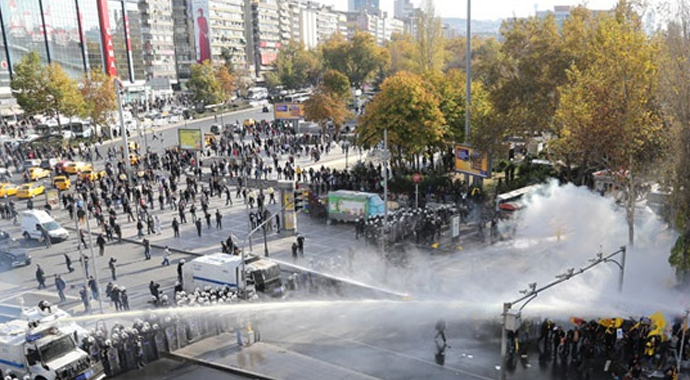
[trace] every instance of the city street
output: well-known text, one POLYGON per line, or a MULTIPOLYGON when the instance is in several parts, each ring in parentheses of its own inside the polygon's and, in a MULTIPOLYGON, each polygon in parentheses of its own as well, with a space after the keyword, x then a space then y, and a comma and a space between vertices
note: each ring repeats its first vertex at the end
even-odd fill
MULTIPOLYGON (((219 365, 261 373, 270 378, 304 380, 329 378, 372 379, 496 379, 499 373, 499 335, 497 330, 502 302, 516 297, 521 286, 534 279, 545 282, 568 265, 586 261, 587 256, 572 255, 571 244, 589 255, 581 240, 564 237, 563 241, 551 238, 549 228, 541 229, 538 237, 521 238, 488 246, 479 242, 472 226, 462 225, 463 235, 454 250, 441 252, 425 246, 405 245, 410 260, 408 266, 398 267, 387 265, 374 248, 355 238, 354 226, 346 224, 328 225, 302 212, 298 216, 298 231, 306 237, 304 258, 293 260, 289 251, 295 235, 268 231, 266 245, 270 257, 284 263, 283 270, 298 270, 303 267, 376 288, 387 294, 406 294, 394 300, 360 300, 357 292, 341 294, 330 289, 298 290, 285 300, 227 307, 226 315, 249 314, 262 337, 261 344, 240 349, 231 335, 197 342, 174 354, 178 359, 212 361, 219 365), (443 365, 437 363, 434 325, 440 318, 447 321, 448 348, 443 365), (218 355, 218 344, 227 345, 218 355)), ((120 214, 117 218, 123 227, 124 243, 108 242, 103 258, 95 254, 101 289, 112 279, 107 262, 111 256, 117 259, 117 284, 126 286, 132 310, 141 310, 143 317, 151 307, 148 283, 152 280, 161 284, 161 289, 171 298, 179 260, 220 251, 220 243, 231 233, 243 241, 248 232, 247 206, 233 193, 233 204, 225 207, 225 198, 211 197, 209 208, 223 214, 223 229, 203 227, 201 238, 191 223, 181 225, 181 238, 174 238, 169 224, 176 213, 170 210, 151 210, 162 222, 162 234, 147 235, 153 245, 153 260, 146 260, 133 223, 120 214), (173 250, 170 266, 161 266, 162 250, 167 245, 173 250)), ((60 273, 68 283, 68 301, 60 306, 77 316, 84 316, 84 308, 78 298, 78 288, 84 285, 84 272, 80 266, 74 224, 63 210, 54 210, 55 218, 72 233, 70 239, 46 249, 37 242, 31 242, 32 265, 7 272, 0 277, 0 319, 9 319, 16 315, 20 303, 31 307, 43 299, 59 303, 51 275, 60 273), (37 263, 46 271, 48 289, 38 291, 34 275, 37 263), (65 253, 72 258, 75 271, 69 274, 64 263, 65 253)), ((572 367, 551 365, 551 359, 531 354, 508 374, 511 379, 549 379, 576 378, 572 367)), ((218 370, 195 365, 180 365, 175 361, 166 360, 152 364, 141 372, 144 378, 169 379, 196 376, 220 376, 218 370), (152 375, 158 365, 167 374, 152 375)), ((531 316, 553 315, 565 321, 573 313, 579 315, 576 293, 558 293, 552 297, 541 297, 530 306, 531 316), (573 299, 561 310, 547 308, 561 299, 573 299)), ((344 157, 337 147, 317 164, 302 156, 296 163, 306 168, 312 165, 344 166, 344 157)), ((160 128, 164 141, 147 139, 154 152, 176 143, 178 125, 160 128)), ((103 301, 104 319, 113 323, 121 320, 109 302, 103 301)), ((260 111, 250 109, 226 117, 241 121, 245 118, 262 118, 260 111)), ((20 228, 3 219, 0 228, 16 237, 20 237, 20 228)), ((263 237, 254 235, 251 251, 264 255, 263 237)), ((214 122, 212 118, 188 124, 206 132, 214 122)), ((600 366, 593 374, 592 379, 610 378, 600 366)), ((594 305, 593 296, 585 289, 583 299, 590 299, 587 307, 594 305)), ((98 319, 100 304, 92 300, 93 313, 98 319)), ((609 279, 618 273, 606 270, 601 276, 609 279)), ((136 378, 140 372, 130 372, 119 378, 136 378)), ((268 204, 268 209, 274 213, 280 204, 268 204)), ((18 202, 19 212, 26 208, 25 202, 18 202)))

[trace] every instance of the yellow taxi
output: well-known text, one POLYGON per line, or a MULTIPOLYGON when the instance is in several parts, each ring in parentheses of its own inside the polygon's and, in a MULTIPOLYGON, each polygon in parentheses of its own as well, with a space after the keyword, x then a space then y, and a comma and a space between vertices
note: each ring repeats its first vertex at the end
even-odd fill
POLYGON ((82 180, 87 180, 87 179, 93 182, 94 181, 99 180, 105 177, 107 173, 103 170, 98 170, 86 169, 88 170, 83 170, 79 175, 82 180))
POLYGON ((87 168, 92 168, 90 164, 80 161, 76 161, 78 162, 70 162, 63 166, 63 171, 68 174, 71 175, 76 174, 83 171, 89 169, 87 168))
POLYGON ((22 199, 34 198, 36 196, 43 194, 45 190, 44 186, 38 183, 29 183, 21 186, 17 193, 17 198, 22 199))
POLYGON ((37 180, 50 177, 51 173, 49 170, 46 170, 39 167, 31 167, 26 170, 24 174, 24 177, 26 181, 37 181, 37 180))
POLYGON ((60 175, 53 178, 53 184, 56 189, 63 191, 68 190, 71 184, 71 180, 68 176, 60 175))
POLYGON ((11 183, 0 183, 0 197, 7 197, 11 196, 16 195, 19 187, 11 183))

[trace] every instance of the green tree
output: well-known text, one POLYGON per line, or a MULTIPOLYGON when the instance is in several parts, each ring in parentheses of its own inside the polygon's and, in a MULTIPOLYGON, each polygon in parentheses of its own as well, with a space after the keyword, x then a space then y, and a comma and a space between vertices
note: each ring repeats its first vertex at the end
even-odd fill
POLYGON ((117 106, 117 96, 114 85, 114 79, 105 73, 102 68, 98 67, 92 69, 88 75, 84 75, 82 81, 81 91, 85 106, 85 113, 91 120, 92 124, 99 126, 103 129, 107 128, 113 123, 112 116, 117 106))
POLYGON ((345 101, 349 100, 352 96, 350 84, 348 78, 343 74, 334 70, 330 70, 325 73, 322 79, 321 85, 323 92, 329 93, 336 97, 345 101))
POLYGON ((658 84, 658 63, 656 58, 660 53, 658 41, 654 38, 648 38, 636 14, 622 1, 617 7, 615 16, 599 19, 595 42, 587 47, 592 60, 585 70, 574 67, 568 71, 569 83, 561 89, 560 105, 555 114, 555 125, 559 127, 558 132, 557 152, 565 159, 579 163, 583 167, 595 167, 608 169, 620 177, 620 185, 625 191, 630 246, 634 243, 634 207, 637 196, 636 190, 640 182, 638 178, 648 166, 658 160, 663 140, 662 124, 654 95, 658 84))
POLYGON ((365 32, 357 31, 349 41, 344 40, 339 34, 335 34, 321 46, 321 52, 325 69, 332 69, 340 72, 347 76, 351 85, 356 88, 361 88, 363 84, 370 80, 379 72, 385 72, 388 68, 390 64, 390 56, 388 50, 377 46, 375 39, 371 34, 365 32))
POLYGON ((196 63, 191 65, 191 76, 187 84, 188 89, 191 91, 194 102, 203 106, 217 104, 223 102, 225 98, 221 84, 216 75, 216 71, 213 64, 210 60, 206 60, 200 64, 196 63))
POLYGON ((307 50, 300 41, 291 40, 282 46, 274 63, 273 62, 274 71, 271 77, 270 82, 274 84, 280 83, 288 89, 296 90, 316 84, 321 73, 320 68, 319 60, 316 52, 307 50))
POLYGON ((11 89, 18 104, 24 111, 28 115, 38 115, 46 112, 48 103, 46 90, 49 80, 48 72, 41 62, 38 54, 33 51, 23 56, 14 66, 14 75, 11 84, 11 89))
POLYGON ((360 118, 357 130, 356 144, 363 147, 368 148, 375 146, 383 139, 383 132, 387 128, 392 161, 394 166, 400 166, 402 159, 413 160, 421 153, 431 148, 444 146, 447 137, 446 122, 442 113, 439 108, 439 101, 437 96, 430 92, 420 76, 412 73, 402 71, 386 79, 381 86, 381 90, 366 107, 364 115, 360 118))
POLYGON ((552 15, 545 18, 532 17, 527 19, 514 18, 504 22, 501 28, 501 34, 505 41, 501 46, 498 67, 492 68, 492 73, 499 76, 488 87, 498 115, 508 125, 516 135, 528 135, 549 130, 559 99, 558 87, 567 82, 566 70, 571 62, 564 58, 561 37, 557 23, 552 15))
POLYGON ((48 77, 48 83, 45 89, 46 94, 47 106, 46 114, 54 116, 60 126, 60 115, 70 118, 77 116, 84 117, 86 114, 85 102, 76 80, 71 79, 58 63, 53 63, 47 67, 48 77))

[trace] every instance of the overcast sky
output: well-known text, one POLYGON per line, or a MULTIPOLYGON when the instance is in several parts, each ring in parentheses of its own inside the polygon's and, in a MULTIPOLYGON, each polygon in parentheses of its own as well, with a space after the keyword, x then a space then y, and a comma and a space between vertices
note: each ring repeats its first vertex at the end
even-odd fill
MULTIPOLYGON (((522 17, 534 15, 535 9, 542 10, 553 9, 554 5, 570 5, 587 4, 588 8, 593 9, 610 9, 614 7, 617 2, 616 0, 591 0, 587 1, 581 0, 474 0, 472 3, 472 18, 478 20, 490 20, 507 18, 515 16, 522 17)), ((467 12, 467 1, 459 0, 435 0, 436 9, 437 13, 443 17, 449 17, 466 18, 467 12)), ((347 0, 316 0, 319 2, 334 5, 337 10, 347 10, 347 0)), ((382 10, 387 11, 392 17, 394 0, 380 0, 382 10)), ((411 0, 418 5, 423 1, 419 0, 411 0)))

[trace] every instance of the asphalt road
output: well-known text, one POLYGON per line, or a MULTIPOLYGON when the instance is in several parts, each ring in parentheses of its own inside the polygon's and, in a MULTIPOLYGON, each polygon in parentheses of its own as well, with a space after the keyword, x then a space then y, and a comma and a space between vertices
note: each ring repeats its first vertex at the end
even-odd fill
MULTIPOLYGON (((467 286, 473 282, 490 289, 507 287, 503 281, 485 281, 500 277, 499 268, 515 267, 521 261, 507 257, 507 248, 499 246, 490 249, 472 250, 440 255, 429 249, 412 249, 411 266, 406 268, 390 268, 382 263, 374 251, 355 239, 352 226, 321 224, 301 214, 298 223, 306 239, 305 257, 298 264, 411 295, 412 301, 402 302, 370 301, 338 303, 332 293, 301 294, 298 298, 306 301, 284 307, 278 302, 274 311, 261 311, 260 319, 263 341, 293 352, 382 379, 496 379, 499 346, 495 332, 480 322, 497 319, 504 293, 484 291, 478 297, 468 298, 468 293, 480 291, 467 286), (435 362, 434 324, 440 317, 447 320, 450 349, 442 366, 435 362), (357 252, 350 263, 348 253, 352 246, 357 252)), ((62 307, 82 316, 83 308, 77 297, 77 289, 84 284, 84 273, 76 259, 79 255, 76 239, 72 238, 46 249, 33 242, 30 250, 34 264, 4 273, 0 277, 0 314, 10 315, 20 303, 31 306, 45 298, 57 304, 57 297, 51 276, 60 273, 68 282, 68 301, 62 307), (41 264, 48 277, 48 289, 38 291, 34 276, 35 264, 41 264), (64 253, 74 258, 75 272, 68 273, 64 264, 64 253)), ((149 309, 148 281, 157 281, 169 295, 176 277, 175 262, 191 256, 173 254, 173 266, 160 266, 161 250, 154 250, 154 260, 144 261, 142 246, 132 243, 108 244, 105 257, 96 259, 102 287, 110 280, 106 259, 114 255, 118 261, 118 283, 127 287, 132 310, 149 309)), ((210 370, 204 367, 183 365, 168 360, 150 364, 146 369, 124 375, 119 378, 175 379, 202 376, 228 378, 228 374, 210 370)), ((190 225, 182 228, 183 239, 173 240, 169 232, 151 238, 154 244, 188 247, 200 253, 217 250, 217 245, 227 231, 205 230, 203 238, 198 238, 190 225)), ((515 379, 549 379, 572 378, 572 369, 555 366, 530 356, 508 376, 515 379)), ((242 203, 226 207, 215 198, 211 208, 218 207, 226 217, 227 229, 239 236, 246 234, 246 210, 242 203)), ((268 243, 271 257, 291 262, 289 250, 293 237, 271 236, 268 243)), ((181 124, 153 129, 163 133, 162 141, 146 138, 154 151, 177 143, 176 128, 185 126, 181 124)), ((250 118, 259 119, 271 116, 256 109, 224 117, 225 122, 250 118)), ((201 128, 206 133, 216 121, 212 119, 188 123, 187 128, 201 128)), ((323 164, 343 165, 342 155, 324 156, 323 164)), ((103 319, 118 320, 113 308, 105 301, 103 319)), ((19 228, 2 219, 0 226, 17 237, 19 228)), ((126 238, 133 236, 132 223, 125 223, 126 238)), ((64 211, 55 211, 66 224, 64 211)), ((170 212, 162 212, 160 217, 170 219, 170 212)), ((19 211, 25 208, 24 202, 20 202, 19 211)), ((93 303, 97 314, 99 303, 93 303)))
POLYGON ((137 380, 141 379, 154 380, 182 380, 193 379, 216 380, 246 380, 249 378, 209 368, 192 364, 184 363, 169 359, 162 359, 149 364, 145 367, 137 371, 131 371, 115 377, 113 379, 124 380, 137 380))

